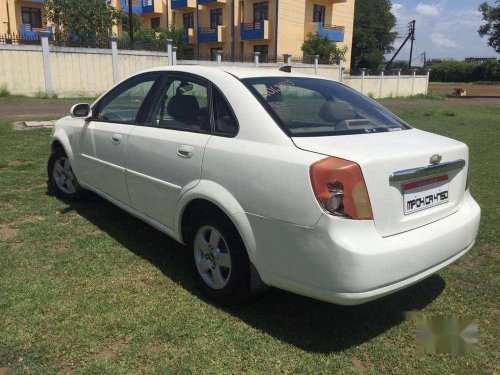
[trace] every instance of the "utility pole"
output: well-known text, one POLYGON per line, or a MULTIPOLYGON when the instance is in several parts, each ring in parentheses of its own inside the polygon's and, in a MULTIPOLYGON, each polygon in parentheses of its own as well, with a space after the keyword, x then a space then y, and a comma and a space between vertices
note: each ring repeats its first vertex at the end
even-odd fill
POLYGON ((423 54, 423 68, 425 68, 427 64, 426 53, 426 51, 424 51, 423 54))
POLYGON ((134 47, 134 38, 133 21, 132 2, 132 0, 128 0, 128 7, 129 29, 130 45, 130 49, 133 49, 134 47))
POLYGON ((415 33, 416 21, 414 20, 410 22, 410 26, 411 44, 409 62, 409 68, 412 68, 412 62, 414 43, 416 38, 415 37, 415 33))
POLYGON ((388 70, 400 52, 408 41, 411 40, 411 41, 410 63, 409 64, 411 68, 411 63, 413 51, 413 46, 415 39, 415 27, 416 21, 414 20, 409 23, 409 29, 407 37, 405 39, 399 48, 391 59, 387 64, 385 68, 387 70, 388 70))

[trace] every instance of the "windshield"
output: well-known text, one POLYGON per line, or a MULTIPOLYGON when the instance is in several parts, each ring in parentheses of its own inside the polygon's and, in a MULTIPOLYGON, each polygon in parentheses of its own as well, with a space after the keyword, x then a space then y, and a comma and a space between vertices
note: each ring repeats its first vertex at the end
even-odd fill
POLYGON ((311 136, 324 136, 354 134, 360 134, 406 130, 410 127, 382 106, 354 90, 336 82, 322 79, 287 77, 259 77, 243 79, 243 83, 247 86, 288 135, 292 137, 311 136))

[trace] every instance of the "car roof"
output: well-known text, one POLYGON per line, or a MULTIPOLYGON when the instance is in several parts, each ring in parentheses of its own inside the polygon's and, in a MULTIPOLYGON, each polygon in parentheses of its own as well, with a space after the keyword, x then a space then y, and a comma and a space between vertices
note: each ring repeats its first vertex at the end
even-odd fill
POLYGON ((253 67, 222 66, 182 65, 177 65, 173 66, 163 66, 145 70, 140 73, 159 71, 176 71, 190 73, 204 76, 208 78, 211 73, 223 71, 240 79, 260 77, 306 77, 319 79, 321 77, 294 72, 293 66, 291 73, 280 71, 280 66, 264 67, 257 68, 253 67))

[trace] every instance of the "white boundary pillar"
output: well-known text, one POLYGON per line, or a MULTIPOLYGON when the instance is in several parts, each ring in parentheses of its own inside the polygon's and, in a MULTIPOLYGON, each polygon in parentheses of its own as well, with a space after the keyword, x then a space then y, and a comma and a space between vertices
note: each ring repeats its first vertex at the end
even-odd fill
POLYGON ((46 31, 40 31, 39 36, 41 41, 43 61, 44 72, 45 88, 46 94, 51 97, 54 93, 53 90, 52 81, 51 66, 50 62, 49 39, 50 34, 46 31))
POLYGON ((113 83, 116 84, 119 82, 119 74, 118 59, 117 38, 116 36, 112 36, 108 39, 110 40, 110 44, 112 56, 113 77, 113 83))

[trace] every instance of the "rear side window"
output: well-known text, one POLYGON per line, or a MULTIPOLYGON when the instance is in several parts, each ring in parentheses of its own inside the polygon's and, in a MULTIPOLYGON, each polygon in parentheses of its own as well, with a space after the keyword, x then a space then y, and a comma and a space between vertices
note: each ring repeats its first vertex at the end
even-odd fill
POLYGON ((312 78, 282 77, 265 77, 242 79, 244 83, 274 118, 287 134, 292 137, 309 136, 327 136, 349 134, 360 134, 406 130, 410 127, 382 106, 352 89, 333 81, 312 78))
POLYGON ((210 120, 208 106, 208 85, 204 82, 186 77, 178 77, 172 76, 167 80, 160 97, 160 101, 153 116, 153 125, 157 127, 180 130, 198 132, 210 132, 210 120))
POLYGON ((97 115, 95 116, 96 120, 101 120, 120 123, 135 123, 144 101, 159 76, 156 74, 150 74, 132 78, 109 93, 100 103, 97 115))
POLYGON ((215 134, 219 135, 228 136, 235 136, 238 131, 238 124, 236 119, 226 100, 220 92, 220 91, 213 86, 212 95, 213 100, 214 116, 215 134))

